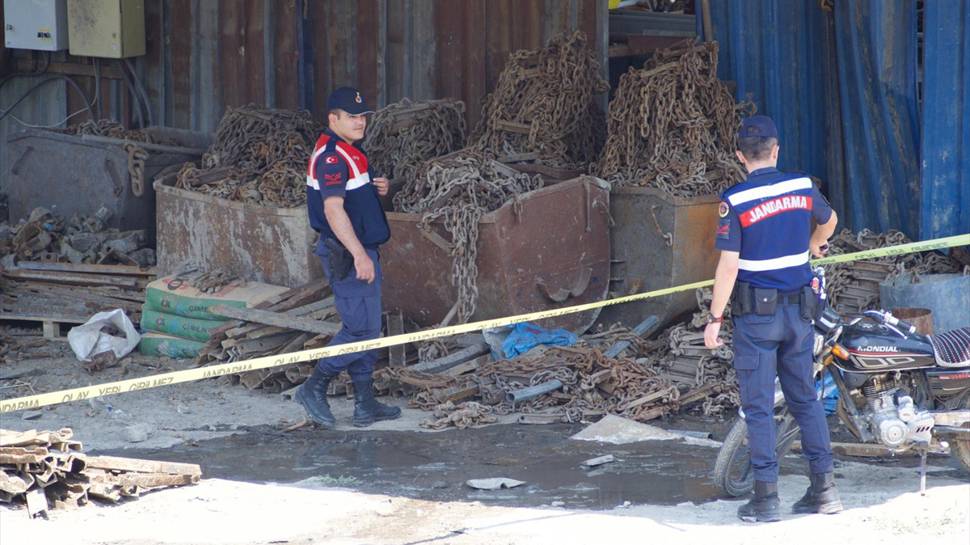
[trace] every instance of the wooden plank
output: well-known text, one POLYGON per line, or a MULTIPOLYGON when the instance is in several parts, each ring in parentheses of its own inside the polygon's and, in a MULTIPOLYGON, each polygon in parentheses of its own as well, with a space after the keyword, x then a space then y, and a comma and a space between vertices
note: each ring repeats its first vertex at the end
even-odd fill
POLYGON ((125 277, 119 277, 102 274, 81 274, 53 271, 43 271, 19 270, 5 270, 2 274, 8 278, 60 283, 87 286, 97 286, 104 285, 133 288, 138 286, 137 278, 125 277))
POLYGON ((71 324, 82 324, 86 322, 88 318, 80 317, 52 316, 41 316, 17 314, 13 313, 0 312, 0 321, 20 321, 43 322, 53 322, 71 324))
POLYGON ((221 305, 217 305, 209 308, 211 313, 233 319, 237 319, 264 324, 320 334, 335 334, 340 330, 340 326, 325 322, 290 316, 276 312, 254 309, 242 309, 221 305))
POLYGON ((201 476, 201 467, 196 464, 179 463, 110 456, 88 456, 86 460, 86 468, 147 473, 155 473, 196 476, 201 476))
POLYGON ((157 269, 153 268, 145 269, 133 266, 63 263, 45 262, 21 261, 15 266, 19 269, 41 271, 55 271, 77 273, 86 273, 120 275, 134 275, 152 277, 157 276, 157 269))
MULTIPOLYGON (((387 314, 386 329, 388 336, 392 336, 399 335, 404 333, 404 325, 403 314, 400 312, 392 312, 387 314)), ((394 346, 388 348, 388 365, 391 367, 403 367, 406 363, 406 353, 405 349, 406 345, 402 344, 394 346)))

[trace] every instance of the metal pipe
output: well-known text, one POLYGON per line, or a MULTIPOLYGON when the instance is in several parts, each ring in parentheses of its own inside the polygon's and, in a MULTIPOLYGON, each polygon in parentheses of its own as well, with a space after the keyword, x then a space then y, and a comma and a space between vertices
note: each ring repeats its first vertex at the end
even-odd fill
MULTIPOLYGON (((652 315, 645 319, 632 330, 637 336, 641 337, 652 331, 658 324, 658 318, 652 315)), ((614 358, 620 355, 624 350, 630 346, 631 341, 627 340, 621 340, 610 347, 603 355, 610 358, 614 358)))
POLYGON ((554 391, 563 387, 563 383, 559 379, 554 379, 536 385, 509 392, 506 397, 508 402, 517 403, 530 400, 547 393, 554 391))

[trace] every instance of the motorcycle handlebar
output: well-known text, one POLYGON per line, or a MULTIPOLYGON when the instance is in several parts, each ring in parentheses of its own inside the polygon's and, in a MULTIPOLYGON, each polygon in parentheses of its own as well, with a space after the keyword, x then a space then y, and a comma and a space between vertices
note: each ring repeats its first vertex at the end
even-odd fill
POLYGON ((863 312, 865 315, 874 319, 882 323, 885 323, 903 330, 909 334, 914 334, 917 332, 916 327, 908 322, 899 319, 895 317, 888 311, 877 311, 871 310, 863 312))

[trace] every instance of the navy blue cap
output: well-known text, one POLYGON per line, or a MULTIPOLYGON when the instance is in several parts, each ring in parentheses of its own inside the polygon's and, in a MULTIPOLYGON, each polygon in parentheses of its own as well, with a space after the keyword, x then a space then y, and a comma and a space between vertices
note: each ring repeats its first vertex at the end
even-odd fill
POLYGON ((743 119, 737 136, 740 138, 753 137, 776 138, 778 137, 776 126, 770 117, 762 115, 757 115, 743 119))
POLYGON ((327 106, 328 110, 339 109, 353 115, 358 115, 373 112, 369 108, 361 93, 357 89, 350 87, 340 87, 332 92, 328 99, 327 106))

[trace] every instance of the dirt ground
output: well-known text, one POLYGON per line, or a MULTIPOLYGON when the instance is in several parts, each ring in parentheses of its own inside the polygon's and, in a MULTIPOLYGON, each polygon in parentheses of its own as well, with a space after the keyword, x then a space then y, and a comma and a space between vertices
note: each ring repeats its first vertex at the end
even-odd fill
MULTIPOLYGON (((645 543, 814 543, 825 541, 867 543, 970 543, 970 486, 966 474, 943 457, 932 460, 927 496, 919 496, 917 471, 911 463, 864 463, 841 459, 836 473, 847 511, 835 516, 790 516, 775 525, 748 525, 735 519, 738 500, 687 501, 674 505, 607 498, 602 509, 576 508, 570 501, 542 503, 526 496, 543 492, 526 486, 475 501, 460 493, 450 500, 431 500, 430 485, 412 483, 406 494, 396 490, 377 493, 353 478, 345 482, 312 478, 237 477, 244 473, 222 470, 228 478, 205 478, 197 486, 157 491, 118 506, 91 505, 72 511, 52 511, 49 520, 29 520, 24 509, 0 508, 0 545, 69 541, 74 544, 356 544, 645 543)), ((0 427, 18 430, 72 428, 87 452, 138 453, 152 451, 172 461, 187 461, 181 455, 195 445, 202 449, 233 444, 230 436, 271 441, 280 429, 303 418, 301 408, 279 396, 249 391, 216 379, 56 406, 31 413, 0 414, 0 427)), ((0 399, 186 368, 187 363, 132 356, 124 367, 88 374, 65 352, 65 356, 0 365, 0 399)), ((395 434, 413 438, 428 414, 404 407, 404 417, 360 432, 344 425, 335 433, 302 429, 280 444, 290 450, 294 442, 361 441, 361 437, 395 434)), ((689 458, 703 466, 716 455, 716 447, 679 444, 646 446, 649 455, 674 465, 689 458)), ((659 465, 644 464, 643 487, 665 486, 665 479, 694 483, 699 471, 668 472, 659 465)), ((779 488, 785 504, 796 501, 809 481, 797 472, 798 459, 790 457, 797 470, 783 472, 779 488)), ((461 491, 465 479, 484 475, 465 473, 453 455, 442 488, 461 491)), ((546 429, 543 436, 524 426, 504 426, 512 434, 541 435, 562 446, 570 430, 546 429)), ((499 460, 472 460, 470 454, 467 467, 497 467, 496 472, 511 472, 517 468, 499 460)), ((345 399, 332 401, 339 421, 348 423, 353 405, 345 399)), ((528 467, 542 466, 541 449, 532 445, 520 458, 541 458, 515 475, 529 476, 528 467)), ((452 431, 458 441, 482 440, 486 430, 452 431)), ((252 465, 244 475, 261 476, 261 459, 246 460, 244 450, 238 463, 252 465)), ((382 437, 383 448, 399 448, 396 443, 382 437)), ((639 451, 636 445, 625 452, 632 461, 639 451)), ((584 494, 594 496, 607 493, 592 488, 584 494)), ((723 423, 711 423, 712 428, 723 429, 723 423)), ((369 474, 381 474, 379 464, 369 474)))

